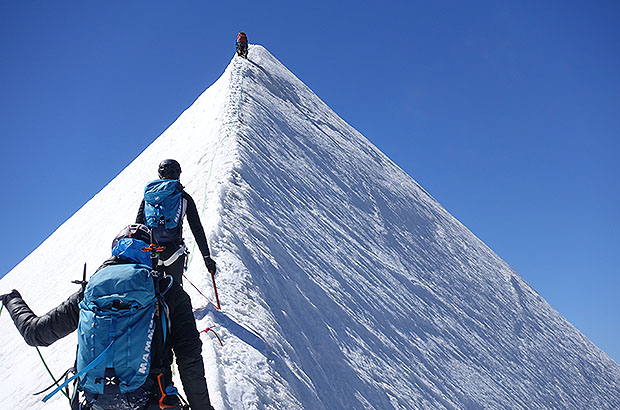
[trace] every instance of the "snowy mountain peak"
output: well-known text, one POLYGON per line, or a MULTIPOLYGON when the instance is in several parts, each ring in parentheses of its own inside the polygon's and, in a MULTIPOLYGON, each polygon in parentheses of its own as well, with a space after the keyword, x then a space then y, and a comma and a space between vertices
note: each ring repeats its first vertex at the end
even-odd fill
MULTIPOLYGON (((328 107, 263 47, 251 44, 248 59, 234 58, 222 76, 159 138, 0 282, 0 291, 17 287, 36 312, 45 312, 73 292, 69 280, 77 277, 85 260, 92 271, 109 253, 109 242, 121 226, 134 220, 144 183, 154 178, 157 165, 164 158, 177 158, 183 167, 182 181, 197 203, 219 270, 217 280, 223 310, 217 312, 204 297, 212 294, 210 279, 199 257, 190 259, 187 278, 202 291, 185 286, 192 299, 200 329, 215 324, 223 346, 211 335, 202 336, 208 385, 216 409, 536 409, 620 408, 620 368, 537 295, 512 269, 444 209, 412 179, 328 107)), ((15 394, 6 398, 8 408, 44 408, 32 394, 50 384, 32 348, 27 347, 6 317, 1 317, 0 360, 11 370, 15 394)), ((58 374, 73 363, 75 336, 42 350, 58 374)), ((58 396, 46 408, 64 408, 67 404, 58 396)), ((186 229, 187 244, 193 249, 191 233, 186 229)))

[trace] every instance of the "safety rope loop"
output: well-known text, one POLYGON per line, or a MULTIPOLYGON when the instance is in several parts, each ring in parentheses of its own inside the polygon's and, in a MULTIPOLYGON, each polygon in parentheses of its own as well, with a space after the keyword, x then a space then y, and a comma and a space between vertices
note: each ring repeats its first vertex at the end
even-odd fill
MULTIPOLYGON (((60 380, 64 378, 66 382, 69 373, 73 370, 72 368, 68 369, 59 379, 56 379, 49 368, 42 355, 39 348, 35 346, 35 348, 42 362, 48 373, 54 382, 54 383, 47 388, 40 392, 35 393, 32 395, 39 395, 49 390, 55 386, 59 388, 60 386, 60 380)), ((64 390, 60 390, 65 397, 70 400, 69 393, 69 389, 67 385, 64 390)))
POLYGON ((218 334, 214 331, 215 325, 208 327, 205 329, 199 332, 200 333, 206 333, 210 331, 213 332, 221 346, 223 346, 223 344, 218 334))
MULTIPOLYGON (((69 378, 69 373, 73 373, 74 369, 73 368, 69 368, 62 374, 58 380, 54 380, 54 383, 42 390, 32 394, 35 395, 40 395, 59 385, 61 378, 65 381, 69 378)), ((69 398, 68 395, 68 386, 61 392, 65 393, 66 391, 65 397, 69 398)), ((37 351, 39 350, 38 348, 37 351)), ((40 351, 39 354, 40 356, 40 351)))
POLYGON ((173 278, 172 276, 168 275, 164 272, 164 274, 159 280, 158 278, 158 283, 159 285, 159 281, 167 279, 169 279, 169 282, 165 290, 161 291, 161 290, 158 285, 158 290, 157 290, 160 295, 163 296, 169 291, 173 284, 174 279, 173 278))
POLYGON ((164 297, 164 296, 172 286, 173 282, 173 278, 164 272, 163 271, 163 276, 160 276, 160 272, 152 269, 151 274, 153 277, 157 302, 156 309, 157 309, 156 313, 161 319, 163 344, 165 345, 167 338, 168 333, 168 329, 170 329, 170 322, 169 309, 164 297), (169 279, 169 284, 163 292, 161 291, 160 282, 167 278, 169 279))

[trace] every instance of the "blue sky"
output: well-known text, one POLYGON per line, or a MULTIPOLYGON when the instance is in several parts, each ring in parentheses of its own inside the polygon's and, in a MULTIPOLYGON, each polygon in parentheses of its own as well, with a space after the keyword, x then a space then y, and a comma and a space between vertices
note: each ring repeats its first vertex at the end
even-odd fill
POLYGON ((3 217, 1 276, 16 265, 158 137, 222 72, 232 58, 235 33, 245 29, 252 43, 262 44, 344 118, 414 178, 449 211, 510 264, 538 292, 599 347, 620 363, 619 276, 620 141, 620 3, 613 1, 539 1, 331 2, 319 0, 305 4, 296 2, 118 1, 96 2, 60 1, 0 2, 0 122, 1 154, 0 169, 4 182, 0 213, 3 217))

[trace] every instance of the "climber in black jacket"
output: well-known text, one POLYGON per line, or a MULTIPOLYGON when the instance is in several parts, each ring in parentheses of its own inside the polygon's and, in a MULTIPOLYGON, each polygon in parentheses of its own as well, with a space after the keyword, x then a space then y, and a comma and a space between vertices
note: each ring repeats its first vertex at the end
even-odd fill
MULTIPOLYGON (((180 285, 173 281, 171 287, 164 295, 165 301, 169 309, 170 325, 170 333, 162 350, 161 369, 164 378, 170 382, 172 376, 171 367, 174 353, 184 390, 192 410, 213 410, 209 397, 204 372, 204 366, 201 353, 202 345, 193 314, 190 298, 180 285)), ((10 293, 0 296, 4 305, 12 318, 17 328, 24 338, 27 344, 34 346, 47 346, 75 331, 78 325, 80 311, 79 303, 83 297, 82 291, 78 291, 57 307, 42 316, 35 315, 16 289, 10 293)), ((129 260, 113 256, 103 263, 99 270, 107 266, 119 264, 135 263, 129 260)), ((144 409, 159 409, 158 405, 144 409)))
MULTIPOLYGON (((164 248, 159 257, 165 272, 173 277, 176 282, 182 284, 183 280, 183 272, 187 255, 187 251, 184 244, 182 233, 182 226, 183 216, 186 217, 195 240, 203 258, 208 271, 214 275, 216 271, 216 262, 211 258, 209 247, 194 199, 185 191, 179 181, 176 189, 181 192, 181 212, 178 225, 175 228, 166 230, 165 239, 159 239, 156 235, 153 241, 164 248)), ((181 172, 180 164, 175 159, 166 159, 161 162, 158 168, 158 174, 161 180, 179 180, 181 172)), ((148 225, 145 214, 145 200, 142 199, 135 222, 138 224, 148 225)))

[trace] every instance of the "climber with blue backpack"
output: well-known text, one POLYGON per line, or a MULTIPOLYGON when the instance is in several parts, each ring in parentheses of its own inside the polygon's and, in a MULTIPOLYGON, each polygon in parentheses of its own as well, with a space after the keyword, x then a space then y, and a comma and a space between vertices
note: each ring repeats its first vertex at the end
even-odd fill
POLYGON ((147 225, 152 231, 154 244, 158 245, 160 267, 178 283, 182 285, 185 266, 188 253, 184 243, 182 230, 183 218, 186 217, 207 269, 213 276, 216 271, 216 262, 211 258, 207 239, 194 200, 184 189, 180 182, 181 166, 175 159, 166 159, 159 164, 158 171, 159 179, 149 182, 144 189, 144 197, 140 205, 135 223, 147 225))
POLYGON ((153 251, 151 230, 147 226, 135 224, 123 229, 113 241, 112 254, 81 288, 59 306, 42 316, 35 315, 16 289, 0 298, 26 342, 34 346, 47 346, 78 329, 78 348, 75 368, 69 370, 74 374, 45 397, 46 401, 73 381, 75 388, 71 400, 71 410, 144 410, 171 409, 214 410, 210 402, 205 377, 202 355, 202 345, 196 325, 189 296, 173 278, 157 268, 157 254, 153 251), (185 403, 172 382, 173 353, 189 405, 185 403))

